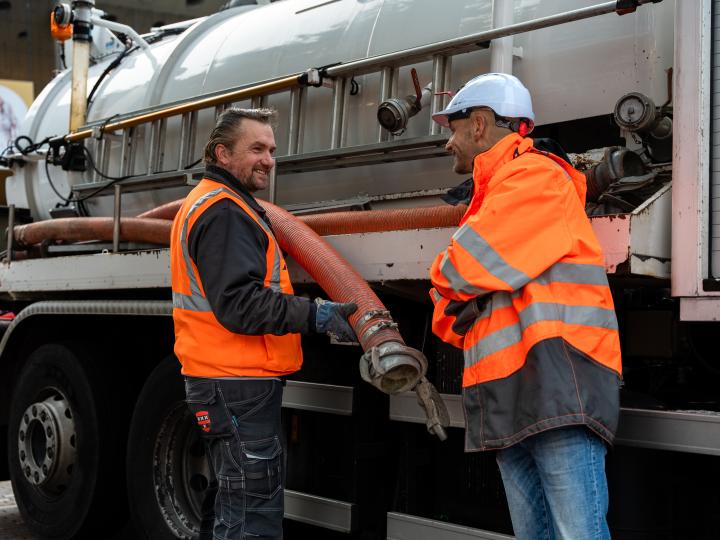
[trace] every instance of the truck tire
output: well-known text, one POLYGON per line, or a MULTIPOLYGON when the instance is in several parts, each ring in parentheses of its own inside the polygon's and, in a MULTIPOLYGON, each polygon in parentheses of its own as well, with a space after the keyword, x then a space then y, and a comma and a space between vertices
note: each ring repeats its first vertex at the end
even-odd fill
POLYGON ((204 447, 185 403, 185 392, 179 362, 172 356, 163 360, 150 375, 143 388, 137 402, 132 419, 127 451, 127 480, 130 511, 135 527, 144 537, 153 540, 190 539, 198 537, 202 503, 211 475, 206 461, 204 447))
POLYGON ((123 428, 114 415, 109 385, 110 377, 104 375, 97 358, 92 357, 85 346, 77 343, 44 344, 30 354, 16 384, 11 405, 8 436, 9 469, 16 501, 23 518, 32 531, 45 539, 60 540, 75 538, 103 538, 122 524, 126 506, 122 491, 124 476, 121 439, 123 428))

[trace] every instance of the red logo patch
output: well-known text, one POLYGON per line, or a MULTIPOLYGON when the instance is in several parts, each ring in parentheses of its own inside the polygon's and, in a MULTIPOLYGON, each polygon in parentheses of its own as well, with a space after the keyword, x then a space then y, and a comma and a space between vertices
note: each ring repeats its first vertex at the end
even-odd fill
POLYGON ((209 417, 209 411, 198 411, 196 414, 197 422, 198 424, 204 432, 209 433, 211 429, 211 421, 209 417))

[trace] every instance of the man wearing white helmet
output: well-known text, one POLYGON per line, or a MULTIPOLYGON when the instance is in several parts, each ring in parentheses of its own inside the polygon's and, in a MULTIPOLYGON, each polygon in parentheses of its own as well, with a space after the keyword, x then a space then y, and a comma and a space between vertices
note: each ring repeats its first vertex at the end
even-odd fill
POLYGON ((437 256, 430 271, 434 306, 433 331, 443 340, 464 350, 463 397, 466 420, 466 451, 496 450, 515 532, 517 539, 609 539, 607 520, 608 495, 604 466, 606 443, 612 443, 618 420, 621 364, 617 322, 600 247, 585 213, 585 177, 560 157, 536 149, 528 135, 533 129, 534 115, 529 91, 512 75, 490 73, 471 79, 433 119, 453 132, 445 148, 453 155, 455 173, 473 173, 473 195, 468 208, 447 249, 437 256))

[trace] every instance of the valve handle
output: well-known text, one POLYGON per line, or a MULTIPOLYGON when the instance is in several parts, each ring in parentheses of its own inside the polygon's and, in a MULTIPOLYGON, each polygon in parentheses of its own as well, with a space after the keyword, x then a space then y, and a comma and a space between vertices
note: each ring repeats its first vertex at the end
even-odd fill
POLYGON ((415 105, 419 110, 421 107, 422 91, 419 80, 417 72, 415 68, 411 68, 411 76, 415 90, 416 96, 416 100, 415 105))

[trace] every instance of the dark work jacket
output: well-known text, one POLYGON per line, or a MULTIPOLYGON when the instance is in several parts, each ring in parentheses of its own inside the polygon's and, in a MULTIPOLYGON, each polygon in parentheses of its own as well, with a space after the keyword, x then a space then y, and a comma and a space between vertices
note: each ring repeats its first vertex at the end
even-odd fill
MULTIPOLYGON (((188 241, 189 253, 198 270, 207 299, 215 316, 222 326, 231 332, 249 335, 300 333, 313 333, 315 326, 315 304, 308 299, 275 291, 265 287, 263 282, 266 271, 267 236, 242 208, 227 199, 222 199, 203 212, 191 229, 188 241)), ((266 222, 271 225, 264 209, 230 172, 219 167, 211 165, 206 168, 205 178, 221 183, 237 194, 266 222)))

